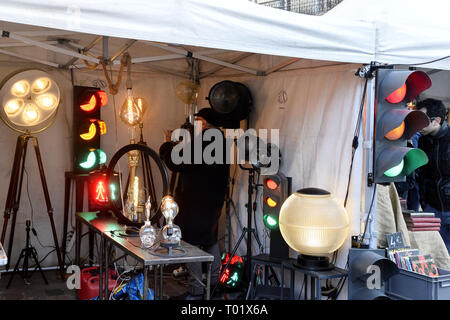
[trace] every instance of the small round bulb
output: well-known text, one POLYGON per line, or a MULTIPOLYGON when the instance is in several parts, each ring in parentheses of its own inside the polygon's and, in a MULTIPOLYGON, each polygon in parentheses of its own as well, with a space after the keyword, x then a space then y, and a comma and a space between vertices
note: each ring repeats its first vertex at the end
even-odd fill
POLYGON ((30 103, 26 105, 25 106, 22 116, 23 120, 27 125, 31 125, 38 121, 40 116, 39 111, 36 105, 31 103, 30 103))
POLYGON ((25 102, 21 99, 11 99, 13 100, 9 100, 5 105, 4 109, 8 116, 13 116, 18 113, 19 110, 23 107, 24 103, 25 102))
POLYGON ((22 97, 26 96, 29 92, 30 86, 27 80, 21 80, 17 82, 11 87, 11 94, 17 97, 22 97))
POLYGON ((32 92, 36 94, 40 94, 46 92, 51 86, 51 81, 49 78, 45 77, 41 78, 40 78, 34 81, 32 85, 32 92))

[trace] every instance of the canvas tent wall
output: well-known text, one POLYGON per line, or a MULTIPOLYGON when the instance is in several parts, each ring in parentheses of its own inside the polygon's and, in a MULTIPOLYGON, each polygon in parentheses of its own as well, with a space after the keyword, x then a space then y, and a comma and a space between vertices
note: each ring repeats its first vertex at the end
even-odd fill
MULTIPOLYGON (((99 35, 109 36, 108 49, 110 56, 126 45, 128 38, 142 40, 132 45, 128 50, 134 58, 177 54, 164 49, 186 49, 191 52, 205 52, 210 61, 201 60, 201 74, 209 75, 201 80, 201 97, 206 97, 211 86, 224 79, 240 81, 251 89, 255 103, 251 125, 256 128, 280 128, 280 143, 283 159, 281 170, 293 179, 293 189, 311 186, 321 187, 334 193, 341 202, 344 198, 350 165, 351 145, 364 82, 354 75, 359 63, 373 60, 373 33, 368 23, 348 23, 340 20, 305 16, 262 7, 243 1, 214 1, 118 2, 114 7, 108 2, 98 2, 98 11, 89 3, 80 0, 78 10, 67 2, 51 1, 44 5, 29 1, 5 1, 0 6, 1 29, 20 36, 2 39, 0 45, 9 46, 24 37, 68 50, 66 46, 86 46, 99 35), (241 70, 227 67, 213 74, 208 73, 218 67, 211 58, 229 63, 241 59, 238 64, 241 70), (278 94, 283 91, 287 93, 288 100, 283 103, 278 101, 278 94), (67 24, 74 11, 79 23, 67 24), (145 41, 160 42, 157 48, 145 41)), ((34 66, 48 69, 63 89, 63 100, 55 124, 39 136, 54 208, 57 227, 61 231, 63 203, 63 174, 71 168, 71 148, 72 84, 81 85, 101 84, 104 79, 102 71, 89 71, 81 64, 71 71, 54 68, 41 63, 48 62, 63 65, 71 58, 28 41, 29 46, 2 48, 2 76, 23 67, 34 66), (42 64, 25 62, 19 56, 31 56, 42 64), (5 50, 16 55, 5 55, 5 50)), ((150 147, 157 149, 162 141, 162 129, 178 127, 184 120, 184 106, 174 95, 176 85, 187 76, 185 58, 180 53, 177 60, 133 64, 133 89, 151 103, 145 119, 145 137, 150 147)), ((116 115, 125 95, 123 87, 102 112, 102 117, 110 126, 108 133, 102 140, 102 147, 110 157, 121 146, 128 143, 129 133, 116 115)), ((348 208, 351 221, 351 234, 359 234, 362 191, 363 170, 362 149, 355 156, 348 208)), ((29 167, 27 177, 36 226, 43 246, 51 243, 48 221, 45 210, 41 210, 42 196, 39 191, 36 168, 29 167)), ((1 176, 7 182, 10 174, 15 135, 0 125, 2 158, 0 165, 1 176)), ((31 210, 27 197, 22 196, 12 262, 24 242, 24 233, 21 229, 31 210)), ((245 225, 246 175, 237 170, 235 198, 242 225, 245 225)), ((338 260, 338 265, 345 266, 347 241, 338 260)), ((259 234, 263 238, 261 214, 258 210, 256 217, 259 234)), ((240 235, 238 221, 233 220, 233 239, 240 235)), ((0 188, 0 201, 5 201, 7 186, 0 188)), ((36 244, 41 257, 50 249, 36 244)), ((56 258, 51 255, 44 265, 56 265, 56 258)), ((91 52, 103 55, 101 42, 91 52)), ((198 107, 207 107, 207 101, 200 99, 198 107)), ((244 244, 239 252, 243 254, 244 244)))

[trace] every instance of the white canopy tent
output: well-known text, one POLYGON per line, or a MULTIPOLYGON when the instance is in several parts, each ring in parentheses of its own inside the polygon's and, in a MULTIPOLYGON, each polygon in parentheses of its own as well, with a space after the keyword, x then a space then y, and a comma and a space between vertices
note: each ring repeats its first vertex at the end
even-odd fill
MULTIPOLYGON (((207 1, 193 0, 151 1, 79 1, 75 5, 68 1, 48 1, 44 4, 37 1, 3 1, 0 5, 0 25, 3 37, 0 42, 0 74, 3 78, 11 72, 24 67, 45 67, 62 87, 63 97, 56 122, 39 137, 58 229, 62 223, 64 171, 72 169, 71 151, 72 85, 105 86, 102 68, 91 71, 81 60, 96 63, 100 55, 110 59, 108 69, 115 75, 122 52, 128 51, 133 59, 133 90, 146 98, 150 105, 145 118, 144 135, 149 146, 157 150, 162 141, 162 129, 179 127, 184 120, 184 105, 175 97, 175 87, 181 81, 192 76, 187 60, 191 57, 200 60, 199 74, 201 89, 200 97, 206 97, 214 84, 225 79, 242 82, 251 89, 255 105, 251 115, 251 127, 280 129, 281 171, 293 178, 293 190, 312 186, 327 189, 343 202, 346 190, 351 160, 351 146, 363 90, 364 81, 354 75, 359 65, 383 58, 382 62, 417 63, 416 57, 396 56, 394 46, 391 54, 389 45, 379 52, 377 47, 379 32, 375 22, 353 19, 343 13, 314 17, 268 8, 245 1, 207 1)), ((363 148, 359 148, 355 155, 347 209, 351 220, 350 236, 337 260, 337 266, 345 266, 351 235, 359 234, 367 205, 364 201, 365 175, 363 148)), ((129 133, 116 114, 126 96, 123 87, 102 112, 102 118, 109 126, 108 134, 102 137, 102 148, 110 158, 119 147, 129 143, 129 133)), ((30 201, 22 197, 12 262, 16 260, 25 236, 19 225, 27 219, 34 206, 36 227, 44 244, 51 243, 47 214, 36 209, 42 200, 39 190, 31 190, 30 201)), ((242 225, 246 225, 247 173, 237 170, 234 198, 242 225)), ((13 150, 16 136, 4 126, 0 126, 0 150, 13 150)), ((5 180, 9 179, 13 154, 8 151, 1 154, 0 173, 5 180)), ((36 168, 28 168, 29 186, 39 183, 36 168)), ((238 220, 232 218, 233 240, 241 235, 238 220)), ((260 208, 255 215, 260 236, 264 237, 260 208)), ((426 57, 432 59, 440 58, 441 50, 428 50, 426 57)), ((7 183, 0 187, 0 203, 6 199, 7 183)), ((56 257, 49 256, 44 265, 55 265, 56 257)), ((206 99, 199 99, 199 108, 208 106, 206 99)), ((37 246, 41 257, 48 249, 37 246)), ((415 38, 412 31, 406 38, 415 38)), ((261 249, 254 246, 254 254, 261 249)), ((240 252, 245 252, 243 243, 240 252)))

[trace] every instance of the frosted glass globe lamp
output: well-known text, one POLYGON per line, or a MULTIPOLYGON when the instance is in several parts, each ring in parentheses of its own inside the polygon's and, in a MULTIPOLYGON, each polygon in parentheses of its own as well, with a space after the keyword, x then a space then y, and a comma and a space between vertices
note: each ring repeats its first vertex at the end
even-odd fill
POLYGON ((349 219, 345 208, 336 199, 331 193, 325 190, 316 188, 306 188, 297 191, 286 199, 282 206, 280 211, 279 224, 282 236, 289 246, 300 254, 297 259, 294 265, 300 268, 311 270, 330 270, 335 267, 329 262, 328 255, 337 250, 342 246, 347 238, 349 230, 349 219))

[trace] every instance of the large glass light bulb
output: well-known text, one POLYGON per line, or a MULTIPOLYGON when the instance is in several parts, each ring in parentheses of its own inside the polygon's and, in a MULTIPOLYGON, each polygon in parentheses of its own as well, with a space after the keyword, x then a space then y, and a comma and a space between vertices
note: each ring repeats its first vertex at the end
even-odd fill
POLYGON ((30 125, 38 121, 40 115, 39 110, 35 104, 31 103, 30 103, 26 105, 25 106, 22 116, 24 123, 30 125))
POLYGON ((27 80, 20 80, 13 84, 13 85, 11 88, 11 94, 17 97, 22 97, 26 96, 29 92, 30 86, 27 80))
POLYGON ((11 99, 13 100, 9 100, 5 105, 4 109, 6 113, 10 116, 17 114, 17 113, 24 105, 24 101, 21 99, 11 99))
POLYGON ((36 94, 41 94, 47 91, 51 86, 51 80, 45 76, 34 81, 32 85, 32 92, 36 94))
POLYGON ((51 94, 41 94, 43 95, 38 95, 35 99, 36 104, 40 107, 45 109, 50 110, 56 107, 57 105, 57 99, 55 95, 51 94))
POLYGON ((173 197, 169 195, 167 195, 162 199, 161 206, 161 211, 168 224, 171 224, 178 213, 179 208, 173 197))
POLYGON ((130 89, 128 89, 127 97, 122 106, 120 110, 120 117, 123 122, 129 126, 133 127, 138 124, 142 122, 143 118, 143 113, 146 107, 145 101, 141 98, 134 98, 130 89))

